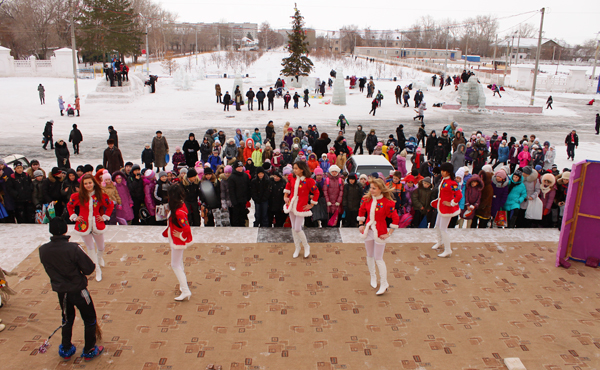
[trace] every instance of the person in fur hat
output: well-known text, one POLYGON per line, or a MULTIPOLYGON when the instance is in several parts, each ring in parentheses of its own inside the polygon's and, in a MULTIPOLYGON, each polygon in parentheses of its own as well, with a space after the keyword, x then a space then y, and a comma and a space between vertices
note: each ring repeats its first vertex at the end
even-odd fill
POLYGON ((556 180, 553 174, 547 173, 541 177, 541 181, 539 197, 542 201, 543 205, 543 216, 541 222, 541 227, 548 228, 552 227, 552 217, 551 210, 554 202, 556 191, 556 180))
POLYGON ((379 270, 380 278, 379 290, 375 294, 380 295, 385 293, 389 287, 387 279, 387 268, 383 256, 385 249, 386 241, 398 227, 399 221, 399 217, 396 211, 391 189, 386 186, 383 180, 379 179, 373 179, 370 185, 369 192, 362 198, 358 213, 359 230, 361 238, 365 240, 365 247, 367 254, 367 264, 370 275, 370 284, 373 289, 377 288, 377 282, 376 265, 379 270), (391 218, 390 230, 387 228, 386 218, 391 218))
POLYGON ((437 250, 443 245, 445 250, 437 256, 442 257, 448 257, 452 254, 451 243, 447 233, 447 228, 451 218, 460 213, 459 203, 463 195, 454 179, 454 169, 451 163, 445 162, 440 167, 442 180, 439 186, 439 197, 431 202, 432 207, 436 208, 438 212, 435 227, 438 232, 438 238, 437 243, 431 248, 437 250))
MULTIPOLYGON (((329 167, 329 171, 326 175, 325 182, 323 190, 326 200, 327 204, 327 210, 330 218, 336 213, 340 211, 340 206, 343 200, 343 191, 344 187, 343 182, 343 178, 340 174, 341 170, 337 165, 333 165, 329 167)), ((338 221, 342 218, 339 216, 338 221)))
POLYGON ((116 171, 112 177, 120 199, 120 204, 116 208, 116 219, 119 224, 122 224, 123 220, 127 224, 131 224, 134 217, 133 208, 134 203, 131 197, 130 192, 128 187, 126 175, 120 171, 116 171))
MULTIPOLYGON (((102 192, 108 196, 110 200, 114 203, 116 211, 121 207, 121 199, 110 174, 106 170, 102 176, 101 188, 102 186, 102 192)), ((117 225, 117 212, 113 212, 111 215, 111 218, 109 222, 110 225, 117 225)))

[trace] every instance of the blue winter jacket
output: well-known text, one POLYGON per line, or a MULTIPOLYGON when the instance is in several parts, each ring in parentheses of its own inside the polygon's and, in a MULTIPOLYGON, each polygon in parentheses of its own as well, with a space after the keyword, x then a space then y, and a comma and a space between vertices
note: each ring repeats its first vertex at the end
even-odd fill
POLYGON ((263 144, 262 139, 261 133, 259 132, 255 132, 252 134, 252 138, 254 142, 254 144, 259 143, 262 145, 263 144))
POLYGON ((215 172, 217 171, 217 167, 222 164, 222 160, 221 160, 220 156, 209 155, 208 162, 210 165, 210 166, 214 173, 215 172))
POLYGON ((522 179, 515 183, 511 175, 509 179, 510 183, 509 186, 514 185, 514 186, 510 191, 508 195, 505 203, 502 210, 510 211, 514 209, 519 209, 522 202, 526 199, 527 195, 527 191, 525 186, 522 181, 522 179))
POLYGON ((509 156, 509 147, 507 146, 503 147, 501 145, 498 149, 498 161, 501 162, 508 162, 509 156))
POLYGON ((328 160, 323 160, 322 158, 320 159, 319 160, 319 165, 321 169, 322 169, 325 174, 329 172, 329 169, 331 165, 328 160))

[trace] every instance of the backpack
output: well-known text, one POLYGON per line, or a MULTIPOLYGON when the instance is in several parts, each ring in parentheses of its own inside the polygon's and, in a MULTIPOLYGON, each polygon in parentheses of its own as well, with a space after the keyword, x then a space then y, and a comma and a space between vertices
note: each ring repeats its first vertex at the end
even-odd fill
POLYGON ((406 213, 402 215, 401 214, 400 219, 398 225, 399 228, 405 228, 411 224, 413 217, 411 214, 412 213, 406 213))

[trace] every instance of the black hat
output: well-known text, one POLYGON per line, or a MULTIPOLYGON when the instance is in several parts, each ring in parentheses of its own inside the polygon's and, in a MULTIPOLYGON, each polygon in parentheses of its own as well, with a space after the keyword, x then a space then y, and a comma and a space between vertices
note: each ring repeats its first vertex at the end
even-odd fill
POLYGON ((87 173, 88 172, 93 172, 94 170, 93 166, 89 164, 86 164, 83 168, 83 172, 87 173))
POLYGON ((114 128, 111 124, 111 126, 108 126, 109 131, 110 130, 114 130, 114 128))
POLYGON ((16 161, 13 163, 13 167, 16 169, 18 167, 23 167, 22 163, 20 161, 16 161))
POLYGON ((73 128, 77 128, 77 124, 73 124, 72 126, 73 128))
POLYGON ((156 134, 160 134, 158 133, 162 134, 162 131, 158 130, 157 132, 156 130, 156 134))
POLYGON ((276 176, 280 178, 283 178, 283 176, 281 172, 277 170, 277 172, 276 170, 273 174, 273 176, 276 176))
POLYGON ((116 144, 115 143, 113 139, 108 139, 107 142, 108 145, 114 144, 112 145, 116 144))
POLYGON ((68 227, 66 222, 60 217, 53 217, 49 222, 49 231, 53 236, 57 236, 66 234, 68 230, 68 227))
POLYGON ((96 172, 100 171, 100 170, 104 169, 104 166, 99 164, 99 165, 96 166, 96 172))
POLYGON ((519 169, 518 169, 514 171, 513 176, 515 176, 515 175, 519 177, 520 178, 522 178, 522 174, 523 174, 521 170, 519 169))
POLYGON ((77 165, 76 172, 78 171, 85 172, 84 169, 85 169, 83 165, 79 165, 78 167, 77 165))
POLYGON ((445 171, 450 173, 454 173, 454 167, 451 162, 446 162, 442 164, 441 163, 440 169, 441 171, 445 171))
POLYGON ((354 173, 352 173, 348 175, 348 180, 353 179, 356 181, 357 181, 357 175, 354 173))
MULTIPOLYGON (((206 167, 204 170, 204 175, 212 174, 214 173, 211 167, 206 167)), ((188 173, 188 178, 189 176, 189 171, 188 173)))
POLYGON ((242 161, 238 161, 234 163, 233 167, 234 169, 238 167, 243 167, 244 165, 242 161))
POLYGON ((59 174, 63 172, 60 168, 56 167, 55 167, 53 168, 52 168, 51 172, 52 176, 58 176, 59 174))
POLYGON ((196 170, 193 168, 192 168, 188 170, 187 174, 187 178, 192 178, 197 176, 198 175, 196 170))
POLYGON ((141 169, 140 165, 136 164, 135 163, 132 167, 132 172, 136 170, 141 170, 141 169))
POLYGON ((256 174, 261 173, 265 174, 263 173, 265 172, 264 169, 262 167, 258 167, 256 170, 256 174))

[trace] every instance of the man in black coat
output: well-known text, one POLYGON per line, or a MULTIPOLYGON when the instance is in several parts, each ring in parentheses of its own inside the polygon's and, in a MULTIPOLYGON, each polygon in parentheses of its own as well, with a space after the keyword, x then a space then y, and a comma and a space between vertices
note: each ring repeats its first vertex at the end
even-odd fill
POLYGON ((270 181, 269 186, 269 192, 270 196, 269 203, 269 210, 268 217, 269 221, 275 219, 275 227, 283 227, 286 220, 287 216, 283 211, 283 207, 285 203, 284 198, 284 193, 286 182, 280 172, 276 171, 270 181))
POLYGON ((258 167, 256 171, 256 176, 250 181, 251 189, 251 196, 255 206, 255 216, 254 227, 270 227, 270 223, 268 220, 268 201, 270 197, 269 186, 269 179, 262 167, 258 167))
POLYGON ((79 153, 79 143, 83 141, 83 137, 81 131, 77 128, 77 124, 73 124, 72 126, 73 128, 70 134, 69 138, 69 142, 72 142, 74 153, 74 154, 78 155, 79 153))
POLYGON ((43 133, 44 145, 43 143, 43 148, 45 151, 48 144, 49 142, 51 146, 51 149, 54 149, 53 134, 53 125, 54 121, 53 120, 49 120, 46 124, 43 133))
POLYGON ((124 163, 122 155, 119 149, 115 147, 113 139, 107 140, 108 148, 105 149, 103 157, 103 166, 108 170, 111 175, 115 172, 120 170, 123 167, 124 163))
POLYGON ((186 165, 190 168, 194 168, 195 164, 198 160, 198 151, 200 150, 200 146, 198 142, 195 138, 194 133, 190 133, 182 148, 185 156, 186 161, 186 165))
POLYGON ((401 124, 396 128, 397 145, 399 149, 399 153, 400 152, 405 149, 405 145, 406 139, 403 129, 405 127, 401 124))
POLYGON ((53 167, 47 178, 43 180, 43 184, 44 204, 48 204, 52 202, 56 202, 54 206, 56 216, 62 216, 64 208, 63 201, 63 197, 61 192, 63 183, 66 173, 57 167, 53 167))
POLYGON ((578 146, 578 135, 576 134, 576 130, 573 129, 570 134, 567 135, 565 139, 565 144, 567 148, 568 159, 574 160, 575 150, 578 146))
POLYGON ((231 103, 231 96, 227 90, 225 94, 223 97, 224 111, 229 111, 229 106, 231 103))
POLYGON ((32 205, 32 191, 33 191, 31 178, 29 176, 24 170, 21 162, 18 161, 14 163, 14 173, 8 178, 8 182, 6 186, 9 195, 13 200, 15 204, 15 214, 17 223, 33 223, 34 219, 34 213, 32 205))
POLYGON ((274 110, 274 104, 275 92, 271 86, 268 93, 267 92, 268 104, 268 110, 274 110))
POLYGON ((253 110, 253 102, 255 95, 254 90, 253 92, 252 88, 249 88, 249 90, 246 94, 246 96, 248 99, 248 110, 253 110))
POLYGON ((231 226, 237 226, 244 227, 245 225, 247 211, 246 208, 246 203, 251 199, 250 192, 250 180, 248 176, 244 171, 243 163, 239 161, 234 164, 234 170, 228 180, 230 200, 231 200, 232 206, 230 210, 231 220, 231 226))
POLYGON ((259 92, 256 93, 256 97, 258 102, 258 110, 263 110, 264 112, 264 100, 266 96, 265 92, 264 92, 262 88, 263 87, 259 88, 259 92))
POLYGON ((132 168, 131 174, 127 180, 127 184, 133 203, 133 211, 134 217, 132 221, 132 225, 140 225, 139 213, 141 206, 145 199, 144 189, 144 185, 141 173, 141 169, 140 165, 134 164, 132 168))
POLYGON ((118 136, 117 132, 112 125, 108 127, 109 137, 108 139, 112 139, 116 148, 118 148, 118 136))
POLYGON ((599 135, 600 131, 600 114, 597 113, 596 115, 595 122, 595 127, 596 135, 599 135))
POLYGON ((70 236, 66 235, 68 228, 66 223, 61 217, 55 217, 49 223, 49 229, 52 236, 49 243, 42 245, 39 249, 40 260, 51 281, 52 290, 57 292, 59 302, 62 312, 62 343, 59 347, 59 355, 65 359, 69 359, 76 353, 76 347, 71 343, 72 331, 75 318, 75 306, 79 310, 81 318, 85 326, 85 342, 82 356, 88 361, 102 353, 104 347, 96 345, 96 338, 97 316, 91 296, 87 288, 88 281, 86 277, 95 270, 95 265, 78 243, 69 242, 70 236))

